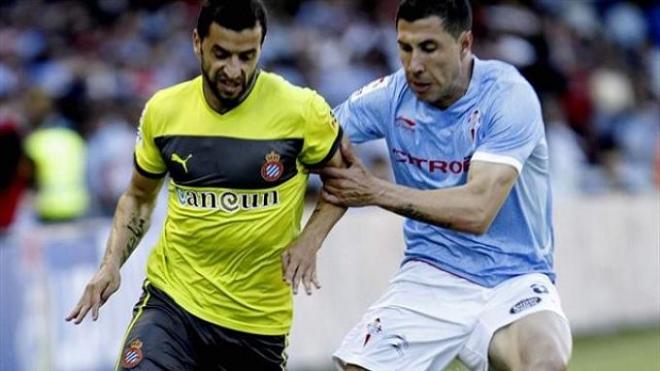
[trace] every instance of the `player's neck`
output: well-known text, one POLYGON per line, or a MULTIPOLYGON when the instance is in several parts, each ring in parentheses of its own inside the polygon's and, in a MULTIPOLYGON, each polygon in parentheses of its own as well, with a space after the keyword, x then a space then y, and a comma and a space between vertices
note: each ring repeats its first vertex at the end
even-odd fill
POLYGON ((431 104, 443 110, 448 108, 456 102, 466 94, 468 90, 472 76, 474 67, 474 59, 471 53, 465 57, 464 66, 462 69, 458 80, 449 94, 435 102, 431 104))
POLYGON ((215 111, 221 114, 225 114, 242 103, 250 94, 256 84, 257 79, 261 70, 257 70, 253 75, 247 85, 243 93, 236 99, 223 99, 217 96, 212 90, 207 80, 203 78, 203 92, 204 98, 209 106, 215 111))

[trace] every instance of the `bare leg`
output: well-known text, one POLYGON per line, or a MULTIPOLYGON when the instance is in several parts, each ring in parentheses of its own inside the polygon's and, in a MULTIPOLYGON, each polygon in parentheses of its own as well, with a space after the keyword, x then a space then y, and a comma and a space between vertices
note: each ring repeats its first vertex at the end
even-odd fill
POLYGON ((524 317, 513 323, 498 330, 494 335, 489 348, 489 358, 491 367, 499 371, 563 371, 567 369, 572 347, 572 341, 569 327, 565 320, 555 313, 548 311, 541 311, 524 317))

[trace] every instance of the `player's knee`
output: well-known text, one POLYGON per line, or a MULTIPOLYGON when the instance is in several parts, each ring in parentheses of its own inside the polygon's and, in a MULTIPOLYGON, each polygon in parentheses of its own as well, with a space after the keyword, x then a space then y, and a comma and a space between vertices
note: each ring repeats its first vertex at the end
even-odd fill
POLYGON ((524 363, 523 368, 524 371, 563 371, 567 370, 568 366, 568 358, 557 353, 553 354, 539 355, 534 357, 534 359, 524 363))
POLYGON ((525 352, 522 356, 522 365, 521 369, 525 371, 563 371, 567 370, 570 357, 570 349, 555 343, 551 344, 539 344, 536 346, 526 347, 525 352))

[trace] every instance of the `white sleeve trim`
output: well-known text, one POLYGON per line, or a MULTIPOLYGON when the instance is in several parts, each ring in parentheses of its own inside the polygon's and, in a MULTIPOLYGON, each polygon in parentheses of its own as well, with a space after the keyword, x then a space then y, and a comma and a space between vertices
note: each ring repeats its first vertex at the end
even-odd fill
POLYGON ((470 161, 480 161, 497 163, 509 165, 515 168, 520 175, 522 171, 523 164, 515 158, 508 156, 494 154, 483 152, 475 152, 472 157, 470 161))

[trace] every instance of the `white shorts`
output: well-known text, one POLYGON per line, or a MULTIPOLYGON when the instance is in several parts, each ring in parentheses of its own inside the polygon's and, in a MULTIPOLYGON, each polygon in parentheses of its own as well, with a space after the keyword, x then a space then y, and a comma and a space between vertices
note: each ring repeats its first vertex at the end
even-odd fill
POLYGON ((346 336, 334 356, 337 365, 354 364, 372 371, 442 371, 457 355, 470 370, 488 370, 488 346, 495 331, 527 315, 541 311, 553 311, 566 320, 556 288, 546 275, 536 273, 515 277, 493 288, 483 287, 419 261, 412 261, 405 264, 391 282, 386 292, 366 313, 361 320, 346 336))

